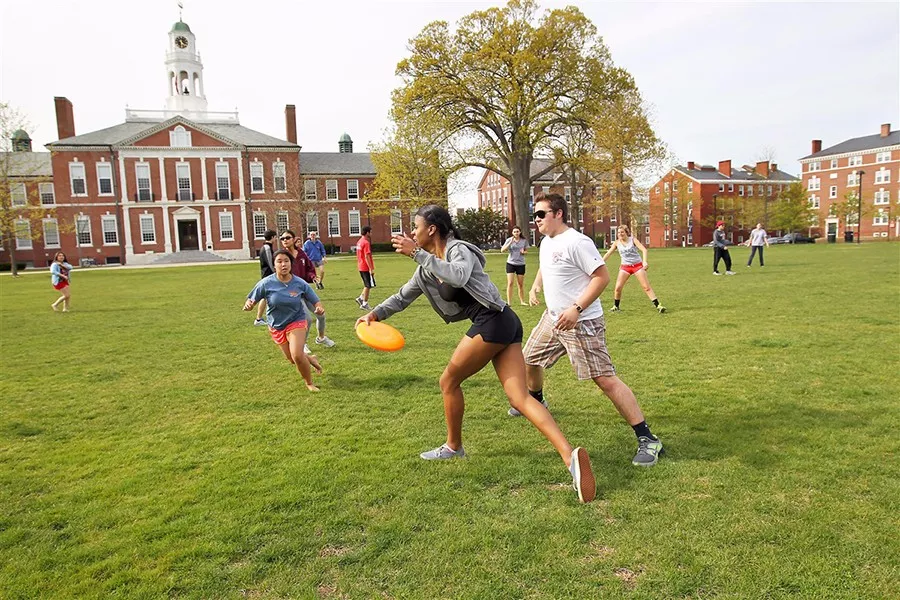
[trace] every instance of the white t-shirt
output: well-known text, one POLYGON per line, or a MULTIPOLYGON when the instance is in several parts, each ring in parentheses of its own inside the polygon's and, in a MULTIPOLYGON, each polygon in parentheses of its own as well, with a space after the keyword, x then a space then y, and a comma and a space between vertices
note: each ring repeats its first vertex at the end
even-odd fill
MULTIPOLYGON (((599 267, 605 264, 599 252, 591 239, 571 227, 554 237, 545 236, 541 241, 539 255, 544 294, 548 312, 554 322, 559 314, 573 305, 591 281, 591 274, 599 267)), ((599 298, 584 309, 578 321, 596 318, 604 314, 599 298)))
POLYGON ((757 229, 753 229, 750 234, 751 242, 751 246, 764 246, 767 233, 764 229, 761 228, 757 229))

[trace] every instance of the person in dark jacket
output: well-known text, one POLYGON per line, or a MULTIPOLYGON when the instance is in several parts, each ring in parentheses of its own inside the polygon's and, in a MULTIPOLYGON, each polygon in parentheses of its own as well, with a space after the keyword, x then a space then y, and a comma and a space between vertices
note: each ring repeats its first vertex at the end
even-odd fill
MULTIPOLYGON (((293 258, 292 269, 293 274, 312 285, 316 279, 316 270, 314 264, 307 254, 302 250, 302 240, 298 238, 292 230, 285 230, 280 237, 283 248, 291 253, 293 258)), ((336 343, 325 335, 326 322, 324 313, 320 315, 315 315, 317 332, 316 343, 331 348, 336 343)), ((307 304, 310 315, 314 315, 314 308, 307 304)), ((307 354, 311 353, 307 344, 304 348, 307 354)))
MULTIPOLYGON (((273 246, 278 233, 273 230, 267 230, 264 234, 264 243, 259 252, 260 272, 260 280, 275 273, 274 262, 273 258, 274 250, 273 246)), ((267 325, 266 317, 267 301, 263 297, 258 304, 257 311, 257 315, 253 325, 259 326, 263 326, 267 325)))
POLYGON ((718 221, 715 229, 713 233, 714 265, 713 275, 721 275, 718 270, 718 266, 720 259, 725 261, 726 275, 736 275, 731 269, 732 262, 729 251, 726 246, 730 243, 725 236, 725 221, 718 221))

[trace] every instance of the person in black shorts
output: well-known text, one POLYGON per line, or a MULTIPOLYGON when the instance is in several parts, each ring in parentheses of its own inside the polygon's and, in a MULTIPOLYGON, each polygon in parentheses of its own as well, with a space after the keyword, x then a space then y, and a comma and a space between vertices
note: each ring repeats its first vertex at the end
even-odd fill
POLYGON ((524 256, 527 251, 528 243, 526 239, 522 237, 520 228, 517 226, 512 229, 512 235, 504 243, 501 248, 501 252, 509 251, 509 256, 506 263, 507 283, 507 304, 512 304, 512 295, 514 283, 517 284, 520 304, 524 306, 529 306, 525 301, 524 290, 524 277, 526 269, 526 265, 524 256))
POLYGON ((436 312, 448 323, 468 319, 472 324, 458 345, 440 378, 447 430, 447 443, 420 455, 425 461, 465 457, 461 433, 464 408, 462 382, 492 363, 511 405, 523 414, 556 448, 573 477, 573 484, 582 502, 590 502, 596 494, 595 480, 587 453, 583 448, 572 448, 547 409, 529 394, 525 381, 525 364, 522 352, 523 328, 518 316, 503 301, 497 288, 484 271, 485 257, 477 247, 460 239, 445 208, 435 205, 421 207, 415 216, 415 234, 393 236, 392 244, 396 251, 412 258, 418 265, 412 277, 400 290, 357 321, 356 325, 384 320, 409 306, 415 299, 424 294, 436 312))

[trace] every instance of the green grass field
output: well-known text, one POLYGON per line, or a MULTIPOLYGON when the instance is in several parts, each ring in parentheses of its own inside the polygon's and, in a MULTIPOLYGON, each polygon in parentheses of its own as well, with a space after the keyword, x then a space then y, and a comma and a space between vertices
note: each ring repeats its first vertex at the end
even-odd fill
MULTIPOLYGON (((598 500, 580 505, 557 453, 525 420, 506 417, 506 401, 491 369, 466 384, 465 460, 433 464, 417 456, 445 440, 438 377, 466 325, 444 325, 423 298, 390 321, 408 337, 405 350, 387 355, 364 348, 352 333, 360 282, 353 259, 330 261, 323 298, 336 347, 319 351, 326 373, 316 379, 323 393, 311 395, 272 342, 240 307, 259 270, 250 264, 182 268, 75 271, 72 314, 53 314, 48 305, 56 298, 47 273, 0 279, 0 598, 789 598, 895 598, 900 577, 900 457, 898 403, 900 396, 900 245, 871 243, 770 248, 765 270, 744 268, 745 248, 735 250, 737 277, 711 276, 711 250, 651 250, 650 280, 670 313, 657 315, 634 280, 625 289, 622 313, 606 315, 610 351, 622 378, 631 385, 667 453, 652 470, 632 467, 635 436, 593 384, 577 381, 565 359, 546 375, 550 408, 570 440, 589 449, 598 478, 598 500)), ((377 255, 375 302, 394 292, 413 270, 408 258, 377 255)), ((506 286, 502 255, 491 255, 488 265, 496 283, 506 286)), ((543 309, 515 306, 528 333, 543 309)), ((533 252, 526 285, 537 269, 533 252)), ((611 306, 611 287, 601 299, 611 306)))

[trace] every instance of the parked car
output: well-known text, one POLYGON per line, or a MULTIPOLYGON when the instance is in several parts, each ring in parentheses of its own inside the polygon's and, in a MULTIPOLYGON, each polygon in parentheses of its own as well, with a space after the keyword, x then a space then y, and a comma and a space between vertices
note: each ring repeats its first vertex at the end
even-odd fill
POLYGON ((784 243, 815 243, 816 239, 799 233, 790 233, 782 237, 784 243))
POLYGON ((771 236, 767 238, 770 245, 777 244, 781 244, 788 243, 785 238, 787 237, 785 236, 771 236))

